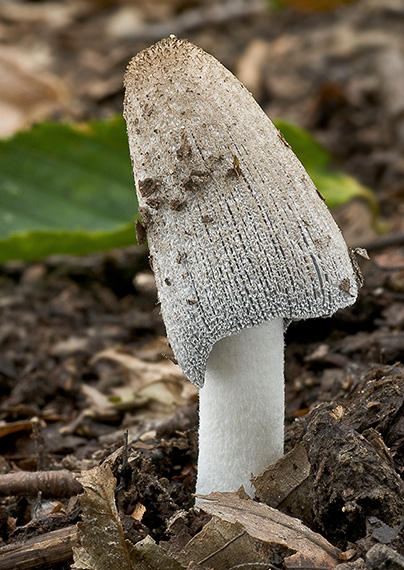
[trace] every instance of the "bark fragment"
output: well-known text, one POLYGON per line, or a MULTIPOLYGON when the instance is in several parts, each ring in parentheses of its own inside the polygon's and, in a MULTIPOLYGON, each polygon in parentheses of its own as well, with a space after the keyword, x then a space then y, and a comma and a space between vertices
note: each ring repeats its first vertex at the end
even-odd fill
POLYGON ((304 440, 311 466, 310 473, 311 485, 310 498, 316 523, 325 536, 333 536, 343 541, 349 535, 353 541, 366 536, 365 520, 376 511, 385 524, 394 526, 400 523, 404 515, 404 505, 402 498, 404 491, 404 484, 390 464, 385 461, 365 438, 353 429, 343 425, 336 415, 332 413, 332 407, 318 411, 312 415, 304 440))

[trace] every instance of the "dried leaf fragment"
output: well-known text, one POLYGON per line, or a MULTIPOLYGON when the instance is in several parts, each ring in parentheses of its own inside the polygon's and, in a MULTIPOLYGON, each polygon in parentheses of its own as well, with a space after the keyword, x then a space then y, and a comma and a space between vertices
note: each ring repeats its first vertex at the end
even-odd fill
POLYGON ((134 547, 133 559, 134 561, 136 570, 185 570, 186 567, 184 566, 178 561, 166 553, 163 548, 156 544, 154 540, 149 535, 146 538, 138 542, 134 547))
POLYGON ((361 247, 358 247, 353 250, 353 253, 367 260, 370 260, 370 257, 366 249, 361 247))
POLYGON ((344 278, 340 283, 340 289, 345 292, 348 293, 350 293, 351 289, 351 284, 349 278, 344 278))
POLYGON ((309 480, 310 466, 304 444, 300 443, 274 464, 270 466, 251 480, 256 490, 256 498, 261 502, 265 503, 274 508, 278 508, 290 515, 303 519, 306 523, 311 521, 311 506, 307 500, 307 495, 309 491, 309 480))
POLYGON ((17 421, 15 422, 9 422, 4 424, 0 426, 0 438, 7 436, 13 433, 16 433, 22 431, 32 431, 32 425, 30 421, 17 421))
POLYGON ((146 511, 146 507, 141 503, 140 502, 136 503, 135 507, 131 515, 132 518, 138 521, 141 521, 146 511))
POLYGON ((335 568, 339 562, 339 550, 318 534, 313 532, 300 521, 263 504, 240 498, 235 493, 213 493, 207 496, 199 497, 198 508, 214 517, 186 546, 180 554, 179 559, 185 563, 195 560, 201 564, 203 559, 208 561, 208 565, 220 570, 229 567, 223 565, 222 552, 226 549, 226 561, 234 561, 234 565, 244 562, 271 562, 271 557, 276 553, 287 553, 283 561, 284 567, 296 570, 300 568, 321 568, 326 570, 335 568), (203 551, 205 557, 197 559, 203 551), (244 546, 237 545, 240 540, 244 546))
POLYGON ((235 155, 233 157, 233 169, 237 175, 238 176, 240 176, 242 171, 241 170, 239 158, 235 155))
POLYGON ((0 89, 0 112, 2 119, 0 127, 0 137, 10 136, 19 130, 27 128, 35 122, 49 118, 56 111, 60 112, 66 105, 69 98, 67 89, 57 76, 46 72, 41 66, 33 64, 32 59, 21 50, 2 45, 0 49, 0 74, 1 78, 0 89))
POLYGON ((176 366, 166 358, 160 360, 156 362, 150 362, 145 359, 140 358, 134 353, 127 352, 118 346, 104 349, 92 358, 92 364, 102 359, 106 359, 115 362, 121 366, 124 373, 128 376, 132 390, 138 392, 145 387, 152 383, 161 381, 163 382, 180 381, 184 378, 182 373, 177 366, 176 366))
POLYGON ((125 539, 118 512, 115 503, 114 489, 116 485, 116 480, 108 464, 84 472, 80 481, 85 491, 80 498, 80 502, 83 512, 83 521, 78 524, 80 542, 83 548, 74 550, 74 557, 76 568, 85 568, 93 570, 134 570, 135 566, 132 562, 131 551, 133 547, 132 543, 125 539))

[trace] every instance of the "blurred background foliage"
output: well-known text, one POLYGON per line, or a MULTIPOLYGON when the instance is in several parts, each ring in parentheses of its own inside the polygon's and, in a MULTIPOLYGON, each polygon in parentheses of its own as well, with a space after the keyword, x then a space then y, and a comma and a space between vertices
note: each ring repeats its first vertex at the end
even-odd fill
POLYGON ((279 8, 289 6, 301 11, 307 11, 311 12, 320 11, 329 11, 334 9, 341 5, 345 4, 349 4, 357 0, 269 0, 270 7, 277 7, 279 8))
POLYGON ((185 37, 212 53, 239 77, 283 133, 337 218, 346 204, 361 202, 363 215, 342 213, 355 230, 353 240, 360 243, 375 235, 374 218, 379 211, 385 216, 395 216, 394 198, 401 195, 402 163, 396 157, 401 156, 404 137, 398 116, 402 117, 402 97, 403 41, 395 22, 400 11, 399 3, 389 0, 382 6, 371 0, 104 0, 43 2, 5 0, 0 6, 0 190, 0 263, 12 259, 35 260, 58 252, 79 254, 136 243, 133 225, 138 212, 121 109, 123 96, 122 79, 127 62, 135 53, 172 32, 185 37))
MULTIPOLYGON (((131 245, 135 241, 133 223, 139 209, 133 186, 124 121, 121 115, 112 119, 77 125, 42 123, 7 140, 0 141, 0 190, 1 196, 0 263, 13 259, 34 260, 48 255, 61 253, 84 254, 103 249, 131 245)), ((279 121, 277 125, 304 165, 329 206, 337 206, 358 197, 363 197, 376 209, 378 204, 372 192, 349 176, 333 169, 330 155, 305 131, 285 121, 279 121)))

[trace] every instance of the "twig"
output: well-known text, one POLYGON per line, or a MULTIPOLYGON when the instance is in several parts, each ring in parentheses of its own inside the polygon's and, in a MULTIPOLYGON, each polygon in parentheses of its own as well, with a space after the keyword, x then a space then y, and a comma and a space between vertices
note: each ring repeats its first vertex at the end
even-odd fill
POLYGON ((288 570, 329 570, 330 567, 328 566, 301 566, 299 563, 299 566, 288 566, 288 570))
POLYGON ((390 247, 404 245, 404 231, 403 233, 399 233, 382 236, 360 246, 361 247, 369 251, 373 251, 390 247))
POLYGON ((4 474, 0 475, 0 496, 9 496, 13 495, 30 496, 34 496, 41 492, 43 497, 50 497, 57 498, 75 496, 83 490, 81 485, 76 478, 79 475, 66 470, 54 470, 56 471, 19 472, 4 474))
POLYGON ((22 543, 17 543, 5 546, 0 549, 0 570, 29 570, 50 565, 58 564, 71 561, 73 556, 71 548, 79 546, 77 526, 73 525, 62 529, 56 530, 42 535, 33 537, 22 543))
MULTIPOLYGON (((268 562, 254 562, 250 563, 244 563, 233 566, 228 570, 252 570, 256 569, 275 570, 280 570, 280 566, 275 566, 268 562)), ((323 567, 305 566, 300 565, 295 567, 288 566, 288 570, 327 570, 328 567, 322 566, 323 567)))
POLYGON ((190 9, 167 21, 150 25, 133 35, 132 39, 156 41, 171 34, 181 35, 208 26, 226 23, 263 13, 268 11, 268 7, 263 0, 228 0, 226 2, 190 9))
POLYGON ((374 260, 373 261, 374 265, 379 269, 383 271, 390 272, 403 271, 404 269, 404 264, 402 265, 393 266, 383 265, 374 260))
POLYGON ((119 482, 116 487, 115 493, 117 493, 124 488, 128 475, 130 478, 131 470, 130 466, 128 462, 128 452, 129 448, 128 443, 128 430, 126 430, 124 434, 124 444, 122 448, 122 461, 121 468, 119 474, 119 482))
POLYGON ((47 450, 47 446, 42 431, 42 427, 40 419, 34 416, 31 420, 32 430, 37 458, 37 467, 38 471, 43 471, 48 470, 50 466, 49 455, 47 450))

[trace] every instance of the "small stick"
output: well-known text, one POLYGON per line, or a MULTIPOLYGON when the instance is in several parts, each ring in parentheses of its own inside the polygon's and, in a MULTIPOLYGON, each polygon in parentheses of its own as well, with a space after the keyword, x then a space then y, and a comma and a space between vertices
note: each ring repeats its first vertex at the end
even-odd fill
POLYGON ((361 247, 369 251, 373 251, 390 247, 404 245, 404 232, 399 232, 401 233, 390 234, 382 236, 360 246, 361 247))
POLYGON ((42 432, 42 428, 40 419, 36 417, 31 418, 32 431, 34 439, 37 458, 37 469, 39 472, 48 470, 51 466, 50 463, 51 463, 44 436, 42 432))
POLYGON ((55 530, 40 536, 35 536, 23 542, 18 542, 0 548, 0 570, 29 570, 41 567, 44 565, 52 565, 72 561, 73 557, 72 549, 79 546, 77 526, 73 525, 62 529, 55 530))
POLYGON ((259 14, 268 13, 268 8, 265 2, 261 0, 231 0, 221 4, 215 4, 211 6, 203 6, 187 10, 183 13, 173 18, 161 23, 150 24, 140 31, 133 34, 138 40, 156 41, 172 33, 181 36, 206 26, 219 25, 246 18, 259 14))
POLYGON ((36 496, 40 491, 43 497, 47 497, 60 498, 73 496, 79 494, 83 490, 81 484, 76 480, 79 475, 66 470, 53 470, 55 471, 20 472, 10 473, 0 475, 0 496, 8 496, 12 495, 27 496, 36 496))

